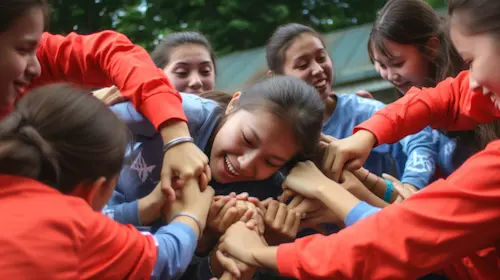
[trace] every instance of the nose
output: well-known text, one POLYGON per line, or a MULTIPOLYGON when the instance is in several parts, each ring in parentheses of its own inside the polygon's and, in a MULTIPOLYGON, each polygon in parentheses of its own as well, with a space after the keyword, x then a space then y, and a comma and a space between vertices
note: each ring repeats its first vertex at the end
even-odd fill
POLYGON ((392 82, 396 82, 400 79, 400 75, 397 72, 390 68, 387 68, 387 79, 392 82))
POLYGON ((321 65, 316 62, 312 62, 311 64, 312 70, 312 75, 315 76, 324 72, 322 67, 321 66, 321 65))
POLYGON ((250 150, 239 156, 237 158, 239 165, 239 170, 240 174, 242 174, 246 177, 255 177, 256 175, 256 162, 258 158, 258 151, 256 150, 250 150))
POLYGON ((36 58, 36 54, 30 56, 26 67, 26 71, 25 73, 27 77, 26 78, 28 81, 38 77, 41 75, 41 67, 37 57, 36 58))
POLYGON ((198 74, 192 74, 191 76, 188 84, 189 88, 194 89, 192 90, 197 90, 201 89, 203 84, 198 74))

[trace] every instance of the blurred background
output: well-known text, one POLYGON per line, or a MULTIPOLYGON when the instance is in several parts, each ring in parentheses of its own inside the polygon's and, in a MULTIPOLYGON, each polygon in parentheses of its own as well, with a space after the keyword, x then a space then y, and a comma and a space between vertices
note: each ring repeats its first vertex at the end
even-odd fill
MULTIPOLYGON (((351 93, 361 89, 373 92, 376 98, 386 102, 393 98, 394 91, 390 85, 380 79, 369 59, 366 46, 372 22, 376 16, 376 12, 385 4, 385 0, 180 0, 51 0, 51 21, 49 27, 49 32, 65 34, 73 31, 83 34, 109 29, 116 30, 125 34, 135 43, 144 46, 149 52, 168 32, 193 30, 205 34, 217 53, 217 68, 216 89, 231 91, 239 89, 264 77, 267 71, 264 47, 268 39, 277 26, 285 23, 296 22, 308 25, 324 34, 326 43, 334 63, 336 75, 334 88, 337 93, 351 93)), ((445 14, 446 0, 425 0, 431 5, 445 14)))

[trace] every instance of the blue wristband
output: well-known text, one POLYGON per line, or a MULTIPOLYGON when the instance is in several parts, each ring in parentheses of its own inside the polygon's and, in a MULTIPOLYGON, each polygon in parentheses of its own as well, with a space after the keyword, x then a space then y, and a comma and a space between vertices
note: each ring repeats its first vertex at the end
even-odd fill
POLYGON ((384 201, 388 202, 389 204, 391 201, 391 199, 394 191, 394 187, 392 182, 390 180, 386 179, 385 178, 386 186, 386 187, 384 195, 384 201))

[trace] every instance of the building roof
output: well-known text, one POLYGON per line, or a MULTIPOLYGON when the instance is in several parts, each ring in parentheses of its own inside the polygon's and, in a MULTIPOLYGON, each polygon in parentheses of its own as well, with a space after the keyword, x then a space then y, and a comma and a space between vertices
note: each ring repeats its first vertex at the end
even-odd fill
MULTIPOLYGON (((374 92, 383 91, 392 88, 391 84, 380 78, 369 58, 367 50, 367 43, 372 24, 365 24, 329 33, 323 35, 328 48, 330 57, 332 57, 335 71, 335 92, 351 93, 356 91, 362 89, 374 92)), ((218 71, 217 75, 216 88, 221 90, 232 91, 240 89, 245 86, 265 77, 268 70, 265 57, 265 47, 237 52, 218 58, 217 63, 217 67, 218 71)))

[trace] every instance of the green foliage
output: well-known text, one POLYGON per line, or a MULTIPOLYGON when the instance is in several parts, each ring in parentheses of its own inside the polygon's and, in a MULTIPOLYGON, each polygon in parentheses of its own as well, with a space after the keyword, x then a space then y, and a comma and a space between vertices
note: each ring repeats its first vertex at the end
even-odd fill
MULTIPOLYGON (((127 35, 135 42, 151 50, 160 38, 171 31, 195 30, 201 32, 209 38, 218 54, 223 54, 238 50, 246 49, 264 45, 275 28, 281 24, 292 22, 297 22, 309 25, 321 32, 327 32, 339 28, 370 22, 375 19, 376 11, 384 5, 385 0, 246 0, 87 0, 51 0, 52 9, 50 31, 56 33, 67 33, 73 31, 81 33, 88 33, 108 29, 114 29, 127 35)), ((437 7, 445 0, 427 0, 437 7)))

